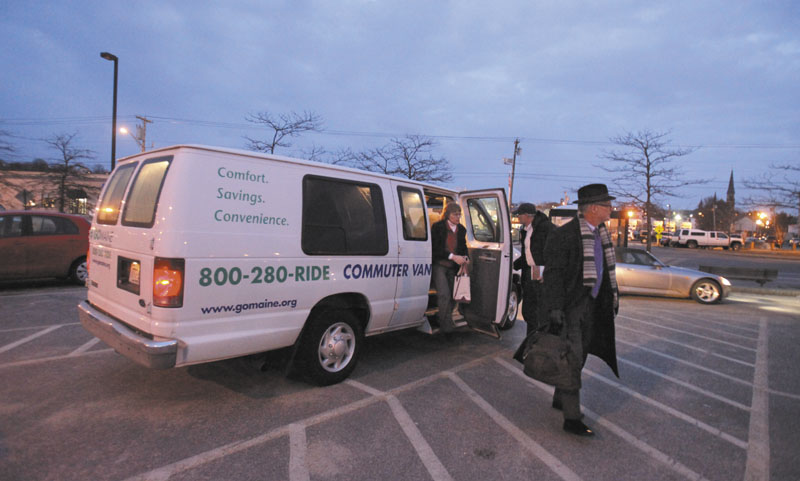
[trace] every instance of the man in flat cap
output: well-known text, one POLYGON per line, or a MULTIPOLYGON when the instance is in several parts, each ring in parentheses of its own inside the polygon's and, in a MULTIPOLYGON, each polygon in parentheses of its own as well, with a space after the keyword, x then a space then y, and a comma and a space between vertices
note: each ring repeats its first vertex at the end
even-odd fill
POLYGON ((521 203, 514 212, 522 225, 521 232, 522 255, 514 261, 514 268, 522 270, 522 314, 527 326, 527 335, 539 328, 540 318, 547 315, 541 310, 542 275, 544 264, 544 248, 548 237, 554 227, 547 216, 530 203, 521 203))
MULTIPOLYGON (((578 189, 578 216, 566 224, 556 229, 548 238, 545 248, 546 267, 544 273, 544 287, 543 298, 551 332, 559 333, 565 328, 572 355, 568 356, 571 371, 580 387, 581 372, 588 354, 593 354, 604 360, 618 377, 615 343, 614 318, 618 310, 618 290, 615 273, 615 257, 613 245, 605 222, 610 219, 612 208, 610 201, 614 199, 604 184, 590 184, 578 189)), ((563 411, 564 420, 563 429, 570 433, 581 436, 593 436, 594 432, 582 422, 582 415, 580 411, 580 389, 570 390, 560 389, 556 386, 551 407, 563 411)))

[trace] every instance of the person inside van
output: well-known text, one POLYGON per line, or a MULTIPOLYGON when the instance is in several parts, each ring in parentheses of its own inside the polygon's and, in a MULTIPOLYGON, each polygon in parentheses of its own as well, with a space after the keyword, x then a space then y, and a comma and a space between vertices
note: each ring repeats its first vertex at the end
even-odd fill
POLYGON ((444 213, 443 219, 433 224, 431 229, 432 251, 432 280, 437 293, 438 320, 441 331, 446 333, 454 330, 455 326, 452 319, 453 302, 452 295, 455 276, 460 266, 468 263, 466 239, 466 228, 460 224, 461 208, 457 203, 447 203, 444 213))

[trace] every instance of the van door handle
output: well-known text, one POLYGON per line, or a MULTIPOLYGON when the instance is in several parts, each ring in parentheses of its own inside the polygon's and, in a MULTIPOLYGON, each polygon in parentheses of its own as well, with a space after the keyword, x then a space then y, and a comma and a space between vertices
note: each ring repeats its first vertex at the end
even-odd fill
POLYGON ((495 262, 498 260, 494 257, 490 256, 479 256, 479 259, 483 261, 491 262, 495 262))

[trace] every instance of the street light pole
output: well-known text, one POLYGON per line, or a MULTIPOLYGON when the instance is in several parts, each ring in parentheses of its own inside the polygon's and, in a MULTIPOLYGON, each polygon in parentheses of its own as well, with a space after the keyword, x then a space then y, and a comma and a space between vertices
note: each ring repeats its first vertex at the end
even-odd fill
POLYGON ((100 56, 106 60, 113 61, 114 65, 113 95, 112 127, 111 161, 111 170, 113 171, 115 167, 115 154, 116 132, 117 104, 117 90, 118 68, 118 57, 108 52, 101 52, 100 56))

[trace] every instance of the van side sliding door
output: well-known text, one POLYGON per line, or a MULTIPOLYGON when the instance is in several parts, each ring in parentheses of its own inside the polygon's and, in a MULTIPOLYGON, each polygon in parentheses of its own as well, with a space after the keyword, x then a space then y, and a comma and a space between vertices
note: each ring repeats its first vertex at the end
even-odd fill
POLYGON ((467 230, 467 242, 470 260, 471 294, 471 302, 465 305, 463 310, 466 321, 472 329, 498 338, 500 337, 498 327, 506 313, 511 282, 512 262, 512 246, 510 216, 508 211, 507 198, 503 189, 461 192, 458 200, 463 211, 462 219, 467 230))

